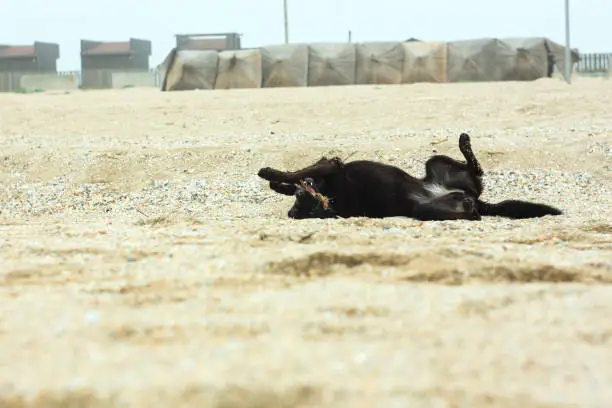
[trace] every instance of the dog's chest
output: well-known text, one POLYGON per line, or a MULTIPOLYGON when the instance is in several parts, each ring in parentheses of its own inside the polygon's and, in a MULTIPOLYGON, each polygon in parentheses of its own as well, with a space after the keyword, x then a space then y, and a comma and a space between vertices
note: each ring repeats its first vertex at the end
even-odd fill
POLYGON ((463 192, 463 190, 457 189, 448 188, 443 185, 435 183, 425 183, 420 191, 416 191, 410 194, 411 198, 421 203, 426 203, 451 193, 456 192, 463 192))

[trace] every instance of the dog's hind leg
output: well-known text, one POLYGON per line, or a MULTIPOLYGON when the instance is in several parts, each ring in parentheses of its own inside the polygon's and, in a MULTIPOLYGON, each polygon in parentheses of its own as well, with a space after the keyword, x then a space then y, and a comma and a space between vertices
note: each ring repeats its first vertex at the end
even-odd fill
POLYGON ((470 138, 467 133, 462 133, 459 138, 459 148, 467 162, 458 161, 450 157, 443 155, 436 155, 427 160, 425 164, 426 176, 422 179, 425 183, 437 185, 443 187, 447 190, 462 190, 477 198, 482 194, 483 188, 483 184, 482 179, 483 171, 471 148, 470 138))
POLYGON ((466 133, 462 133, 459 137, 459 148, 461 152, 465 158, 467 162, 468 167, 474 176, 478 177, 482 177, 484 173, 480 164, 476 158, 472 150, 471 145, 470 136, 466 133))
POLYGON ((315 179, 325 177, 333 173, 342 167, 343 163, 338 159, 331 159, 322 158, 317 163, 302 169, 295 171, 282 171, 268 167, 262 168, 258 171, 258 176, 271 182, 286 183, 297 183, 306 178, 310 178, 315 179))
POLYGON ((475 197, 479 197, 481 195, 484 189, 484 184, 482 178, 484 173, 482 168, 480 164, 472 150, 471 145, 470 136, 466 133, 462 133, 459 138, 459 148, 461 152, 465 158, 467 163, 467 170, 470 175, 476 191, 475 197))

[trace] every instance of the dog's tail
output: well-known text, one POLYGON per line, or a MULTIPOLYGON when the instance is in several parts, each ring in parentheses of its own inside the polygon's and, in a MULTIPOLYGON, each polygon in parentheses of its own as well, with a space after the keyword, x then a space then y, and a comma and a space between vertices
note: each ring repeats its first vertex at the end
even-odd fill
POLYGON ((548 215, 560 215, 564 213, 557 208, 544 204, 530 202, 517 200, 507 200, 494 204, 488 203, 478 200, 478 210, 481 216, 499 216, 507 218, 522 219, 542 217, 548 215))

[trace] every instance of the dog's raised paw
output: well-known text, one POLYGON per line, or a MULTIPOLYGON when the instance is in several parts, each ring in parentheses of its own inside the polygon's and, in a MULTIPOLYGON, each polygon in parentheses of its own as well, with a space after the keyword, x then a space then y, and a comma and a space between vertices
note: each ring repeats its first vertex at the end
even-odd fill
POLYGON ((270 167, 266 167, 260 169, 257 174, 260 177, 269 181, 275 181, 275 180, 281 172, 270 167))
POLYGON ((459 144, 462 145, 470 145, 470 136, 466 133, 461 133, 459 137, 459 144))

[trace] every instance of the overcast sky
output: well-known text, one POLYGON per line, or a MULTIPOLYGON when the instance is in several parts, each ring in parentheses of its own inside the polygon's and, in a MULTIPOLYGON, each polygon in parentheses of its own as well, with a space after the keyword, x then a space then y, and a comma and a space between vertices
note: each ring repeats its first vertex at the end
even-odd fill
MULTIPOLYGON (((193 33, 236 32, 243 34, 242 43, 244 47, 278 44, 284 41, 282 0, 174 0, 155 3, 155 0, 106 0, 102 1, 70 0, 0 0, 0 13, 2 17, 0 28, 0 44, 31 44, 36 40, 60 43, 59 70, 77 70, 80 65, 80 39, 107 41, 125 41, 132 37, 151 40, 153 49, 150 65, 154 67, 162 61, 175 43, 174 33, 193 33)), ((289 0, 290 42, 331 42, 346 41, 349 28, 353 33, 353 41, 399 41, 414 37, 425 40, 452 40, 484 37, 545 36, 564 44, 564 0, 514 0, 510 1, 480 0, 375 0, 289 0)), ((612 52, 612 0, 572 0, 572 47, 577 47, 582 52, 612 52)))

